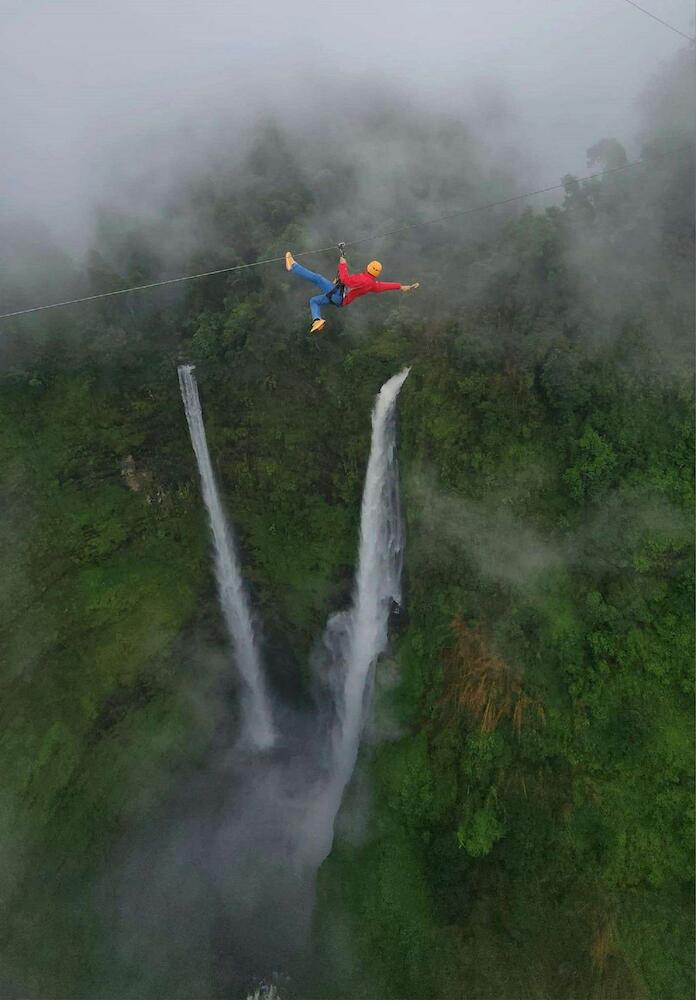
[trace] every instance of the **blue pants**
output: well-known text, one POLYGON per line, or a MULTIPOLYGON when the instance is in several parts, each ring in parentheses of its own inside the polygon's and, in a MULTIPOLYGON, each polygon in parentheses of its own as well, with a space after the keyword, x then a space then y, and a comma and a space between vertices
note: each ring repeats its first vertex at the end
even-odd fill
POLYGON ((321 307, 330 304, 338 306, 342 305, 342 296, 339 290, 330 295, 329 294, 334 287, 335 283, 295 262, 291 269, 291 273, 312 282, 321 290, 321 294, 314 296, 309 300, 310 310, 314 320, 321 318, 321 307))

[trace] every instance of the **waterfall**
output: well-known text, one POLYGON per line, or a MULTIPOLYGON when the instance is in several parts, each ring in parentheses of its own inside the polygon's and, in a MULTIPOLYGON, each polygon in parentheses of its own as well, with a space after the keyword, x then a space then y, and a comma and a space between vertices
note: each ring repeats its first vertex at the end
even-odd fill
MULTIPOLYGON (((215 995, 240 996, 253 1000, 285 996, 284 970, 294 967, 311 931, 317 870, 331 850, 337 813, 354 769, 370 697, 373 665, 387 644, 389 617, 393 600, 400 601, 403 542, 396 449, 396 402, 409 370, 405 369, 382 386, 373 407, 371 444, 363 492, 358 556, 351 604, 327 621, 320 656, 327 715, 287 707, 276 721, 283 738, 273 753, 232 753, 226 744, 213 749, 208 766, 197 771, 139 846, 128 843, 118 904, 129 952, 137 942, 139 967, 150 969, 148 961, 164 947, 174 969, 182 952, 215 950, 215 995)), ((211 469, 196 385, 190 366, 179 368, 181 389, 215 543, 215 565, 221 600, 244 681, 245 711, 251 736, 262 746, 273 741, 273 729, 235 555, 211 469)), ((172 982, 164 962, 156 962, 160 996, 171 995, 172 982)))
POLYGON ((405 369, 385 382, 378 394, 373 411, 371 447, 362 499, 359 550, 353 604, 348 620, 342 623, 345 651, 343 676, 337 700, 338 718, 333 737, 334 765, 342 793, 354 769, 365 714, 365 697, 370 669, 387 644, 389 617, 393 601, 401 603, 401 575, 403 551, 403 533, 399 492, 395 426, 396 400, 410 369, 405 369))
POLYGON ((401 603, 401 576, 403 553, 403 532, 400 502, 396 448, 396 400, 410 369, 406 368, 388 380, 381 388, 373 408, 371 446, 362 499, 358 564, 355 579, 352 606, 349 611, 335 615, 329 620, 324 637, 324 646, 329 656, 328 674, 333 690, 336 716, 331 735, 331 771, 325 804, 325 826, 320 835, 319 853, 326 856, 331 847, 334 820, 355 765, 368 703, 372 667, 387 645, 389 617, 393 602, 401 603))
POLYGON ((243 710, 244 739, 260 749, 270 747, 275 739, 269 701, 254 634, 251 616, 242 580, 232 532, 226 518, 214 475, 206 438, 197 385, 192 366, 178 366, 178 374, 187 421, 201 479, 203 497, 208 513, 214 544, 215 570, 220 602, 238 668, 244 683, 242 698, 243 710))

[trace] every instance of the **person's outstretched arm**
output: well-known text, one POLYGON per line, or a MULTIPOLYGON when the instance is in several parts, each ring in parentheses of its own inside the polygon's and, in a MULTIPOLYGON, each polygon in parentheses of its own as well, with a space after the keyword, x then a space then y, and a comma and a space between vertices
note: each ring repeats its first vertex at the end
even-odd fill
MULTIPOLYGON (((397 290, 408 292, 419 287, 419 282, 413 284, 407 285, 395 282, 383 282, 375 281, 373 288, 375 292, 383 292, 397 290)), ((357 276, 350 275, 348 271, 346 258, 342 256, 339 261, 339 278, 345 285, 350 286, 351 279, 357 276)))
POLYGON ((384 282, 376 281, 374 287, 374 291, 379 293, 388 291, 397 290, 404 292, 408 292, 420 287, 418 282, 409 285, 393 282, 384 282))

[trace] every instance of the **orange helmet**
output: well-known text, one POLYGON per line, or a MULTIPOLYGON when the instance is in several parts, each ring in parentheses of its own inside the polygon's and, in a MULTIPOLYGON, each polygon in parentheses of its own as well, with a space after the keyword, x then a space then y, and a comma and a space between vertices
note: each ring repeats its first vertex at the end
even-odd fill
POLYGON ((382 270, 382 264, 376 260, 372 260, 367 266, 366 271, 375 278, 379 277, 382 270))

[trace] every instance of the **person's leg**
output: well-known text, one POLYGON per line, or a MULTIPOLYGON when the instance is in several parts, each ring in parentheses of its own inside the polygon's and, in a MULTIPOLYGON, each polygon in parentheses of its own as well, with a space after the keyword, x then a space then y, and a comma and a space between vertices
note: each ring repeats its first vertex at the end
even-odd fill
POLYGON ((334 283, 321 275, 312 271, 295 262, 289 272, 301 278, 308 280, 315 284, 322 292, 326 293, 334 287, 334 283))
POLYGON ((313 320, 321 319, 321 307, 329 304, 328 296, 324 293, 313 297, 309 301, 310 309, 313 320))

